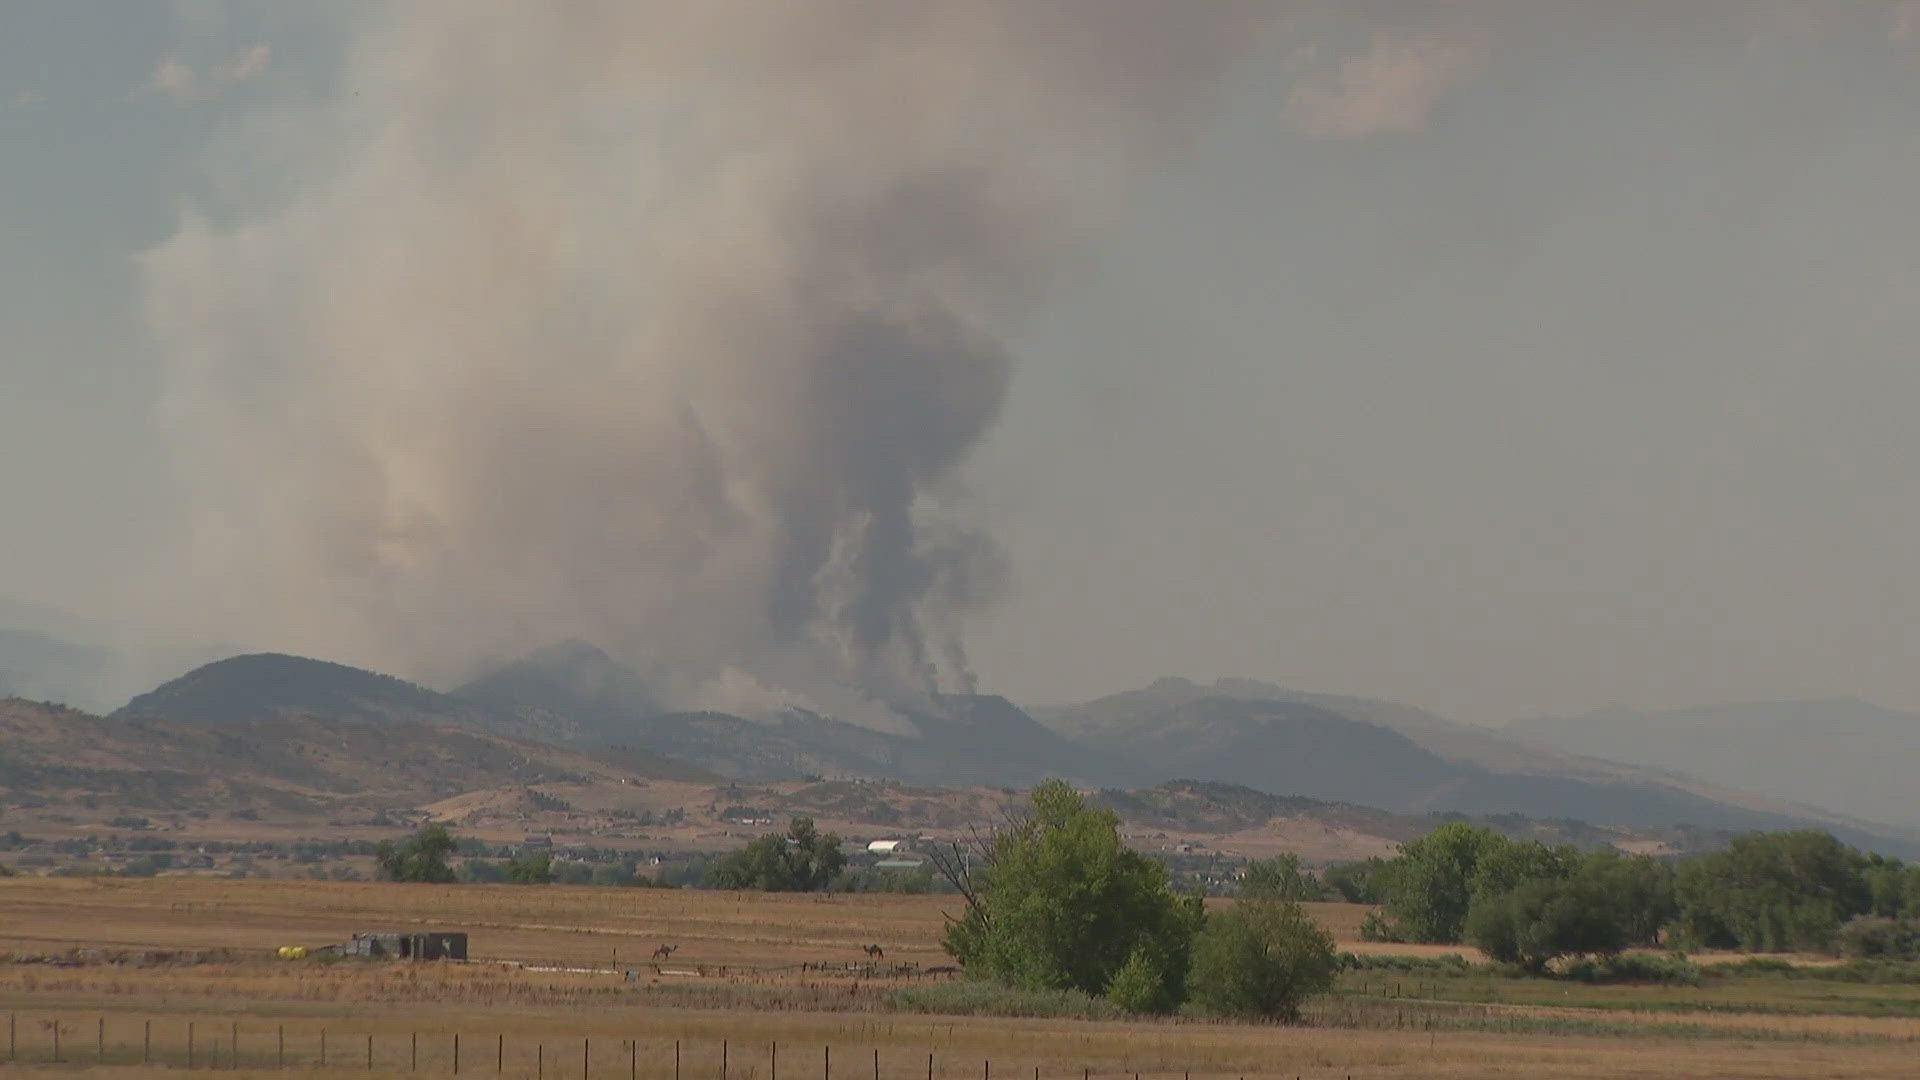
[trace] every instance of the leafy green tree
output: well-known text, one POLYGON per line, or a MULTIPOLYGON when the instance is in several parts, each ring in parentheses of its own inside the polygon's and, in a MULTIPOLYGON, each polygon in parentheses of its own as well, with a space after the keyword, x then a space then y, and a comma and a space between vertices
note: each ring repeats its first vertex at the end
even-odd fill
POLYGON ((1467 939, 1497 961, 1514 963, 1531 972, 1540 974, 1558 957, 1573 955, 1612 957, 1628 945, 1625 924, 1597 880, 1585 876, 1570 878, 1544 877, 1526 881, 1507 891, 1484 893, 1474 899, 1465 930, 1467 939))
POLYGON ((550 885, 554 880, 551 854, 544 851, 529 851, 516 856, 507 863, 504 872, 505 879, 509 884, 530 885, 550 885))
POLYGON ((1377 857, 1372 857, 1365 860, 1334 865, 1328 868, 1322 876, 1324 886, 1335 898, 1349 903, 1378 904, 1384 901, 1383 878, 1390 861, 1377 857))
POLYGON ((402 843, 383 841, 377 846, 375 853, 378 876, 384 880, 403 882, 451 883, 457 878, 448 861, 458 846, 445 825, 434 823, 422 827, 413 837, 402 843))
POLYGON ((1254 899, 1287 900, 1299 902, 1318 901, 1325 896, 1325 888, 1313 874, 1303 871, 1297 854, 1289 852, 1268 860, 1250 861, 1241 876, 1238 894, 1241 898, 1254 899))
POLYGON ((1606 906, 1612 918, 1619 923, 1626 946, 1654 946, 1660 944, 1663 929, 1674 917, 1673 873, 1670 866, 1649 856, 1624 854, 1610 847, 1585 855, 1574 874, 1592 889, 1606 906))
POLYGON ((817 891, 828 886, 845 865, 846 859, 838 835, 818 832, 810 817, 794 817, 786 834, 766 834, 748 844, 745 848, 714 860, 707 868, 707 883, 716 888, 739 890, 752 889, 768 891, 817 891))
POLYGON ((1015 986, 1032 989, 1073 989, 1096 996, 1117 989, 1132 1007, 1170 1009, 1184 1000, 1193 936, 1205 920, 1200 898, 1175 894, 1164 865, 1122 845, 1116 814, 1088 806, 1082 795, 1061 780, 1048 780, 1033 789, 1029 816, 992 836, 978 880, 967 879, 962 890, 969 902, 964 917, 950 921, 944 948, 969 970, 1015 986), (1134 970, 1116 985, 1116 980, 1130 963, 1134 970))
POLYGON ((1751 833, 1735 837, 1727 850, 1684 861, 1675 875, 1677 913, 1674 937, 1692 948, 1723 947, 1762 952, 1827 949, 1845 919, 1872 910, 1872 890, 1863 874, 1868 859, 1822 831, 1802 830, 1789 832, 1751 833))
POLYGON ((1229 910, 1211 916, 1196 940, 1190 981, 1194 1002, 1216 1015, 1294 1020, 1307 997, 1330 989, 1339 971, 1339 962, 1332 937, 1308 917, 1298 904, 1288 899, 1242 900, 1229 910))
POLYGON ((1481 886, 1481 861, 1496 865, 1509 841, 1491 830, 1455 822, 1443 826, 1402 847, 1400 855, 1383 875, 1383 899, 1388 920, 1401 939, 1424 943, 1459 943, 1475 891, 1481 886))

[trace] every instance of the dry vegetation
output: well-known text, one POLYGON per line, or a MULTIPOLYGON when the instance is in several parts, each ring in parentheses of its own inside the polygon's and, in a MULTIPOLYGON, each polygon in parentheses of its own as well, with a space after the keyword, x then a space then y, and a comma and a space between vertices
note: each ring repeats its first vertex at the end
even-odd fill
MULTIPOLYGON (((450 1071, 454 1035, 462 1039, 462 1072, 492 1073, 502 1046, 506 1073, 580 1077, 584 1050, 594 1076, 622 1076, 631 1063, 637 1075, 670 1077, 677 1039, 684 1077, 719 1077, 722 1039, 732 1080, 772 1080, 774 1043, 782 1076, 821 1077, 827 1045, 838 1080, 873 1076, 876 1052, 882 1080, 926 1076, 930 1054, 935 1080, 992 1075, 1193 1077, 1699 1077, 1910 1076, 1920 1021, 1910 1017, 1774 1016, 1605 1007, 1604 988, 1588 988, 1577 1009, 1544 1003, 1427 1001, 1419 981, 1361 972, 1304 1027, 929 1016, 901 1010, 898 988, 925 983, 847 971, 867 942, 885 945, 889 962, 944 965, 937 943, 948 899, 933 897, 816 897, 659 890, 421 886, 179 879, 140 881, 21 879, 0 881, 0 953, 89 958, 80 963, 0 962, 0 1008, 11 1012, 21 1067, 51 1067, 53 1021, 61 1022, 63 1067, 131 1076, 184 1065, 188 1024, 194 1025, 195 1065, 230 1068, 237 1031, 241 1070, 274 1066, 283 1041, 290 1072, 314 1071, 325 1031, 329 1068, 365 1071, 369 1035, 377 1072, 450 1071), (327 943, 358 930, 412 926, 469 929, 476 960, 530 962, 534 966, 287 962, 267 958, 277 945, 327 943), (646 956, 660 942, 681 946, 657 971, 646 956), (546 966, 612 968, 616 949, 622 974, 539 969, 546 966), (198 960, 148 956, 158 950, 210 950, 198 960), (781 971, 800 964, 842 965, 841 971, 781 971)), ((1345 905, 1315 905, 1316 917, 1350 940, 1363 913, 1345 905)))

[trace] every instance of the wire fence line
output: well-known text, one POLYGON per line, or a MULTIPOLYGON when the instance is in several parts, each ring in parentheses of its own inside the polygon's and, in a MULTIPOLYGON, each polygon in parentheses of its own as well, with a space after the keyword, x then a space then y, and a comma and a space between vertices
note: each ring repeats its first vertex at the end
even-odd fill
POLYGON ((993 1060, 938 1052, 863 1047, 850 1054, 829 1044, 744 1043, 729 1039, 609 1038, 586 1035, 537 1038, 521 1034, 432 1031, 370 1031, 328 1026, 247 1025, 235 1020, 169 1020, 24 1016, 16 1012, 7 1015, 3 1065, 140 1067, 208 1071, 292 1070, 531 1077, 535 1080, 667 1080, 803 1080, 1027 1080, 1192 1080, 1193 1073, 1143 1072, 1111 1068, 997 1067, 993 1060))

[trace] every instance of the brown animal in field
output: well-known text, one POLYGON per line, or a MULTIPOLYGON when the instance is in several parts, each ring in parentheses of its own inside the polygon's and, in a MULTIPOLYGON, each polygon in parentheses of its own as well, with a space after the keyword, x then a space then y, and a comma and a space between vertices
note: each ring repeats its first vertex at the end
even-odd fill
POLYGON ((656 960, 668 959, 679 947, 675 945, 662 944, 653 951, 652 958, 656 960))
POLYGON ((870 959, 884 959, 884 951, 882 947, 876 944, 871 944, 863 946, 863 950, 870 959))

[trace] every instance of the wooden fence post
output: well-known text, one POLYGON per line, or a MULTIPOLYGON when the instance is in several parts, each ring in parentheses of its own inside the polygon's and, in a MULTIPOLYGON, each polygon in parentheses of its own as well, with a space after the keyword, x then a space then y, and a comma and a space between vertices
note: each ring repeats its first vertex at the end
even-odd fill
POLYGON ((872 1050, 873 1064, 873 1074, 874 1080, 879 1080, 880 1071, 879 1066, 878 1052, 877 1047, 872 1050))
POLYGON ((146 1020, 143 1025, 143 1037, 142 1066, 149 1064, 151 1053, 151 1020, 146 1020))
POLYGON ((769 1080, 778 1080, 777 1069, 777 1058, 778 1054, 777 1041, 771 1042, 770 1057, 770 1067, 769 1080))
POLYGON ((105 1022, 104 1017, 100 1017, 97 1023, 96 1056, 96 1064, 100 1063, 104 1061, 104 1028, 105 1022))
POLYGON ((630 1080, 634 1080, 637 1076, 637 1038, 629 1040, 629 1066, 630 1080))
POLYGON ((370 1032, 366 1038, 366 1065, 367 1071, 371 1072, 373 1068, 373 1036, 370 1032))
POLYGON ((53 1059, 55 1063, 61 1063, 61 1048, 60 1039, 61 1023, 57 1018, 52 1022, 53 1052, 53 1059))
POLYGON ((582 1070, 583 1080, 590 1075, 590 1036, 584 1036, 583 1041, 582 1070))
POLYGON ((829 1043, 824 1047, 823 1054, 823 1080, 831 1080, 831 1048, 829 1043))
POLYGON ((728 1040, 723 1039, 722 1044, 722 1049, 720 1075, 721 1080, 726 1080, 728 1069, 728 1040))
POLYGON ((458 1032, 453 1033, 452 1054, 452 1073, 457 1076, 459 1072, 460 1056, 460 1036, 458 1032))
POLYGON ((496 1073, 501 1072, 503 1068, 504 1052, 504 1034, 497 1034, 496 1057, 496 1073))
POLYGON ((193 1067, 194 1057, 195 1029, 194 1022, 189 1021, 187 1028, 187 1040, 186 1053, 187 1067, 190 1071, 193 1067))
POLYGON ((675 1080, 680 1080, 681 1072, 681 1046, 680 1042, 677 1038, 674 1045, 674 1076, 675 1080))
POLYGON ((544 1074, 544 1047, 543 1043, 537 1043, 537 1078, 543 1080, 544 1074))

